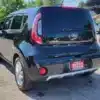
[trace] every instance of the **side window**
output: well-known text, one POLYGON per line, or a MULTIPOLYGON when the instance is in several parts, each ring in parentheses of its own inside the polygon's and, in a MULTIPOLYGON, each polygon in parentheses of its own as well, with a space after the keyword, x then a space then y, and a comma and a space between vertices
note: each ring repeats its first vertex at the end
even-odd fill
POLYGON ((25 24, 28 18, 28 16, 24 16, 23 23, 24 24, 25 24))
POLYGON ((10 28, 10 27, 13 17, 7 17, 9 18, 5 19, 3 27, 4 30, 5 28, 5 30, 10 28))
POLYGON ((28 18, 28 16, 26 15, 24 15, 22 26, 23 28, 28 18))
POLYGON ((38 22, 37 29, 38 35, 42 35, 42 23, 40 19, 38 22))
POLYGON ((19 15, 18 15, 14 17, 13 20, 11 27, 11 29, 20 29, 21 27, 22 22, 23 18, 23 16, 19 15))

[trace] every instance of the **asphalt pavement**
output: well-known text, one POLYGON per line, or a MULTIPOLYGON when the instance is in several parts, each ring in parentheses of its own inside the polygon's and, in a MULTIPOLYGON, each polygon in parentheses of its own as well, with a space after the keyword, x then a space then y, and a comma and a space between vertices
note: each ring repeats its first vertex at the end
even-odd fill
POLYGON ((53 80, 47 83, 42 83, 35 87, 33 83, 33 89, 29 91, 24 93, 19 90, 16 85, 14 78, 13 71, 12 67, 3 62, 3 63, 0 64, 0 100, 99 100, 100 92, 100 70, 97 71, 92 75, 88 77, 84 77, 80 76, 68 78, 60 80, 53 80))

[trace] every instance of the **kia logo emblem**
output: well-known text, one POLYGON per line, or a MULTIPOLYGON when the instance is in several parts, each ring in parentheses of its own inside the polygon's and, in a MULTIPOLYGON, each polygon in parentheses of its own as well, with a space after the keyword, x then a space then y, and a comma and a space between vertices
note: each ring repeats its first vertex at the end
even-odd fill
POLYGON ((68 35, 69 39, 72 40, 76 40, 78 37, 78 33, 72 33, 68 35))

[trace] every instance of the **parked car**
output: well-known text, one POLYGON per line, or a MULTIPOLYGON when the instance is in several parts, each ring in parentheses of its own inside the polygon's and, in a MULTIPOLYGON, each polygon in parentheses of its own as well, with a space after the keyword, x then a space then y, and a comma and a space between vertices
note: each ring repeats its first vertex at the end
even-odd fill
POLYGON ((81 8, 75 8, 53 7, 41 7, 39 8, 30 8, 22 10, 17 11, 12 13, 7 16, 0 26, 0 31, 2 32, 0 35, 0 57, 2 58, 14 67, 15 71, 15 79, 18 86, 20 90, 24 91, 30 89, 35 82, 48 81, 52 80, 53 79, 67 77, 77 75, 86 75, 90 74, 96 70, 99 66, 100 59, 99 58, 100 54, 99 51, 99 47, 96 42, 93 21, 90 14, 88 10, 81 8))
MULTIPOLYGON (((100 14, 96 13, 94 10, 90 10, 90 13, 92 17, 94 22, 95 28, 97 31, 100 31, 100 14)), ((100 34, 100 33, 96 33, 99 34, 100 34)))
POLYGON ((94 10, 90 10, 90 13, 92 17, 94 25, 96 36, 96 40, 98 45, 100 46, 100 14, 96 13, 94 10))

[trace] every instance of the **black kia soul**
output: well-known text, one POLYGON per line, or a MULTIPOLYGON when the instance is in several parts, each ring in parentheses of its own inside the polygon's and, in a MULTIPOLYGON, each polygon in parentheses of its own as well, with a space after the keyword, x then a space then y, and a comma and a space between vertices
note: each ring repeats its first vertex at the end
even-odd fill
POLYGON ((80 8, 74 8, 52 7, 42 7, 40 8, 31 8, 14 12, 8 15, 6 19, 2 22, 0 28, 1 28, 0 33, 0 54, 2 58, 14 66, 15 72, 15 79, 18 86, 20 90, 27 90, 31 88, 33 82, 46 81, 50 81, 48 80, 54 79, 77 75, 87 75, 95 71, 99 66, 99 55, 100 57, 98 45, 96 43, 95 35, 96 31, 94 28, 93 21, 88 10, 80 8))

